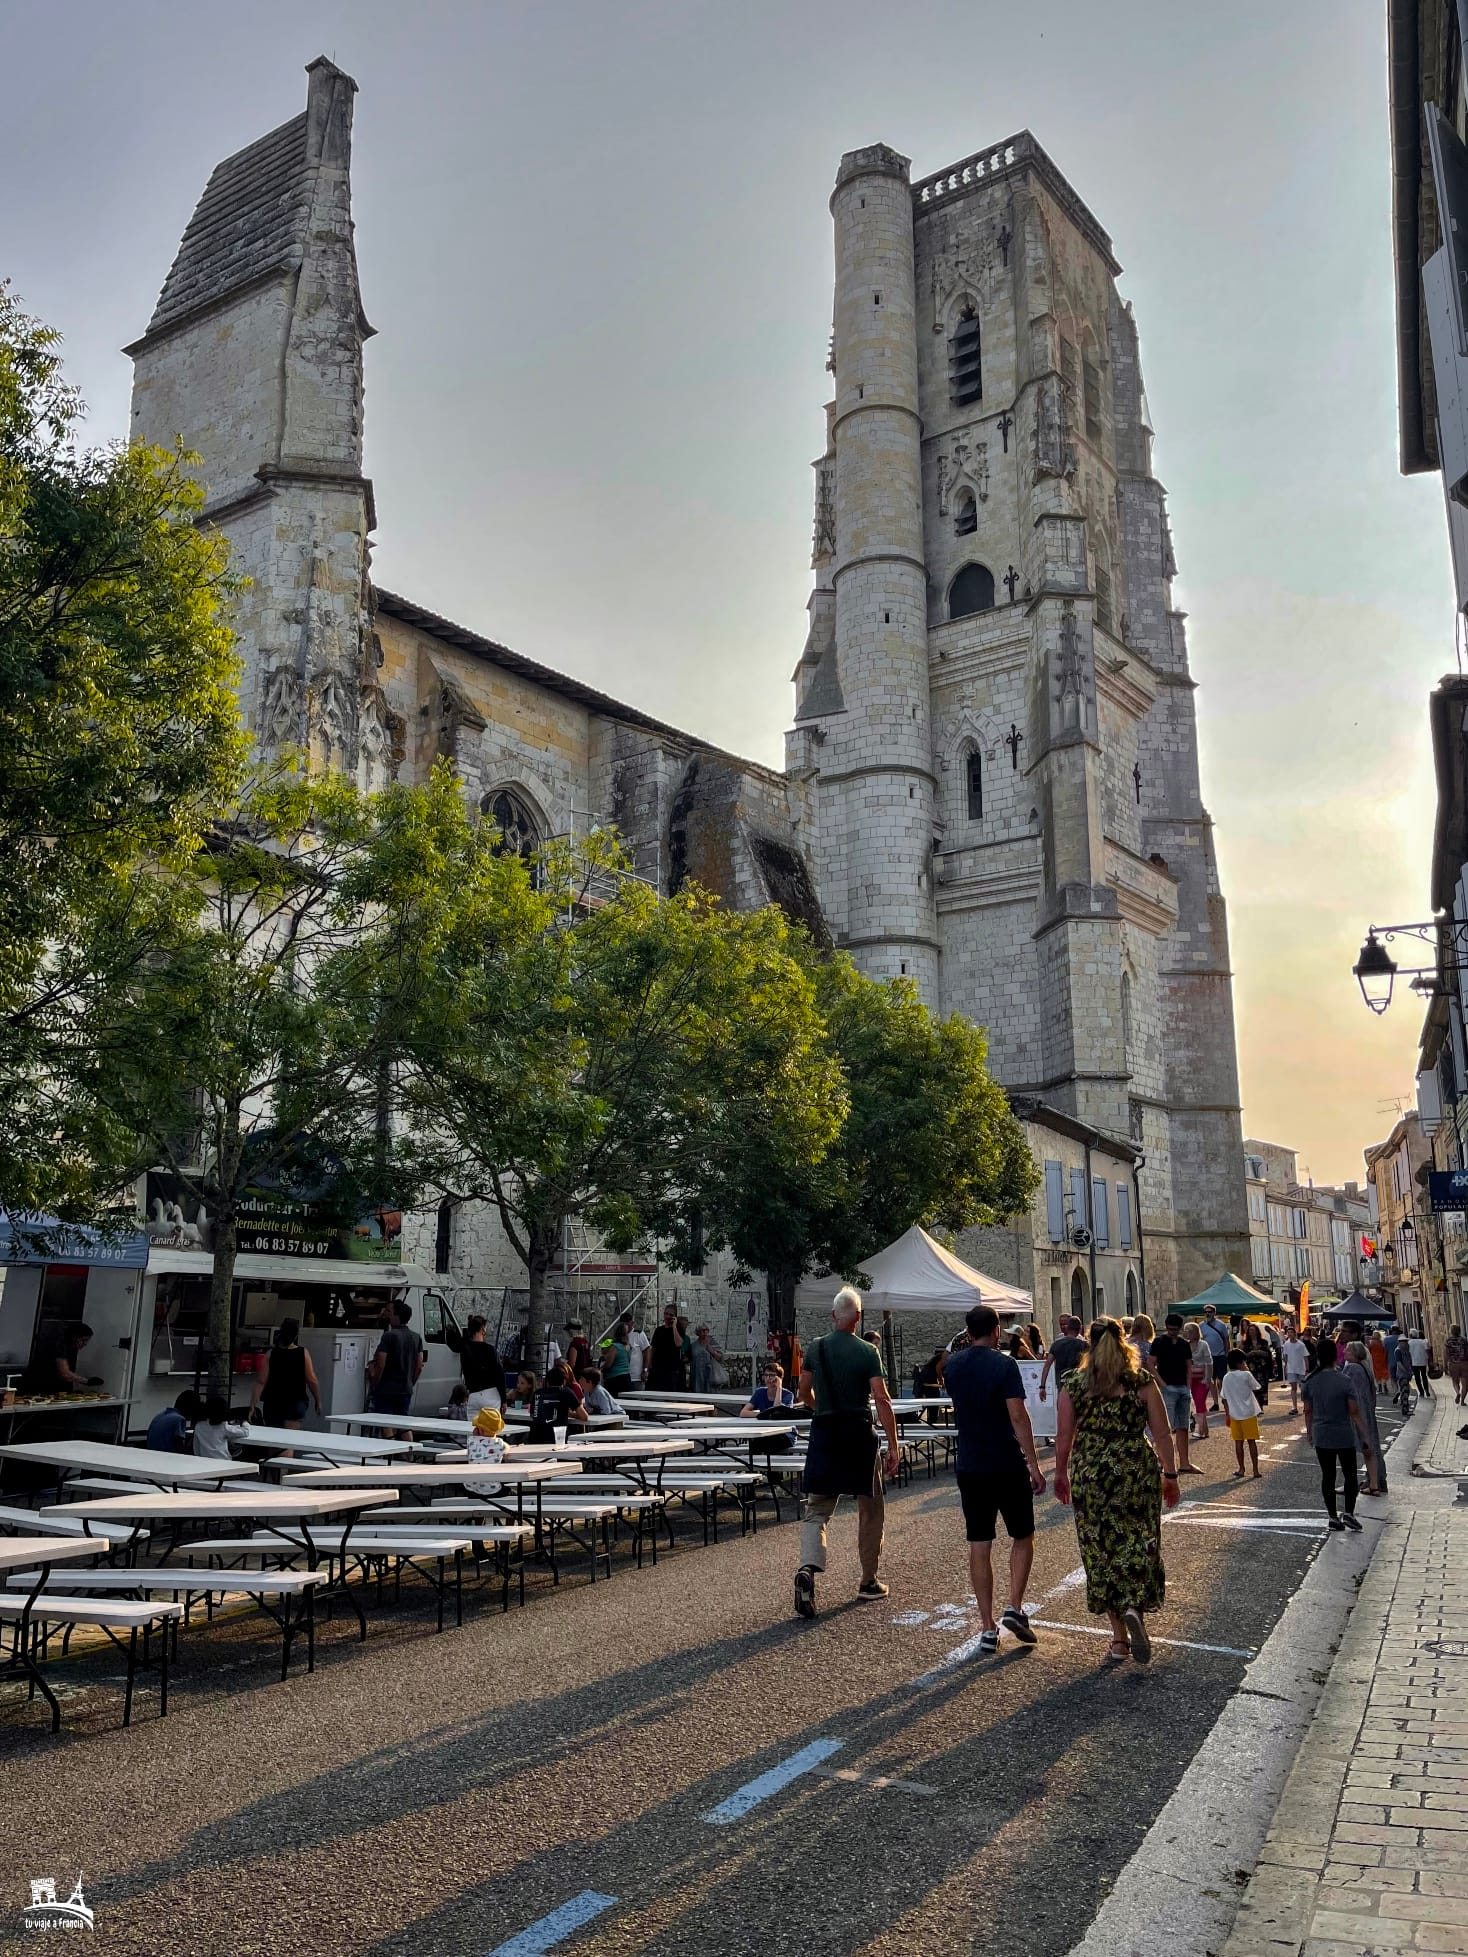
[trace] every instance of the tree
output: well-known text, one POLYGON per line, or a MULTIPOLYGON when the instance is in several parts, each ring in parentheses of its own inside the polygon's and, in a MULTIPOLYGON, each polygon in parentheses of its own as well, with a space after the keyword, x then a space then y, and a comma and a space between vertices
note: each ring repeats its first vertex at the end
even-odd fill
POLYGON ((531 1324, 543 1319, 545 1285, 568 1218, 583 1216, 618 1249, 644 1241, 658 1219, 681 1214, 711 1164, 748 1151, 753 1137, 775 1170, 792 1176, 825 1153, 846 1111, 840 1072, 824 1040, 813 983, 780 912, 731 913, 695 887, 665 899, 628 874, 613 842, 600 837, 579 850, 551 850, 521 873, 543 907, 540 926, 483 944, 458 936, 446 941, 434 986, 421 996, 409 1048, 404 1100, 428 1175, 458 1197, 489 1199, 527 1273, 531 1324))
POLYGON ((117 905, 118 889, 143 860, 168 865, 186 857, 237 785, 244 751, 234 699, 232 641, 219 609, 230 588, 223 543, 196 527, 203 496, 183 471, 189 459, 136 446, 80 450, 75 439, 83 405, 62 377, 55 333, 24 314, 7 288, 0 285, 0 861, 0 1199, 77 1214, 115 1186, 116 1162, 90 1159, 83 1135, 89 1117, 73 1100, 70 1058, 86 1018, 117 976, 132 970, 159 928, 159 886, 133 888, 131 904, 117 905), (110 906, 112 932, 86 932, 98 963, 88 968, 75 954, 75 940, 100 901, 110 906))
MULTIPOLYGON (((202 848, 171 870, 169 907, 148 956, 96 1015, 97 1038, 85 1083, 87 1101, 121 1135, 129 1135, 136 1167, 165 1169, 211 1224, 213 1260, 207 1336, 210 1389, 227 1391, 231 1348, 231 1298, 239 1229, 252 1192, 314 1175, 335 1220, 348 1224, 373 1204, 399 1203, 388 1124, 391 1072, 403 1024, 440 932, 480 919, 505 877, 464 810, 458 784, 444 771, 422 789, 395 788, 367 798, 339 774, 309 778, 284 766, 254 779, 230 817, 215 824, 202 848)), ((145 868, 97 916, 96 931, 112 930, 111 913, 158 873, 145 868)))
MULTIPOLYGON (((985 1033, 957 1014, 940 1020, 929 1014, 908 981, 877 982, 864 977, 846 956, 826 957, 808 947, 806 960, 824 1027, 845 1079, 850 1111, 833 1146, 820 1157, 780 1163, 766 1156, 755 1134, 744 1148, 712 1161, 697 1188, 702 1243, 731 1249, 744 1266, 765 1271, 772 1327, 792 1329, 794 1288, 808 1269, 829 1270, 853 1280, 860 1262, 916 1224, 954 1230, 1002 1221, 1026 1208, 1038 1177, 1021 1125, 987 1070, 985 1033)), ((698 1251, 685 1212, 663 1218, 674 1260, 686 1266, 698 1251)))

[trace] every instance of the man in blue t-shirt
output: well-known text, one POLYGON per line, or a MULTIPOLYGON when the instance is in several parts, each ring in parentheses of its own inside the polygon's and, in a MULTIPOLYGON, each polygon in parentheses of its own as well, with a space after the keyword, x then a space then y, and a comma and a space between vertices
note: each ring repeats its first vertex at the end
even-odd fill
POLYGON ((965 1322, 972 1342, 949 1356, 943 1383, 951 1398, 958 1437, 956 1476, 968 1539, 971 1583, 981 1620, 980 1654, 996 1653, 1000 1634, 993 1613, 992 1549, 998 1517, 1002 1515, 1010 1540, 1009 1576, 1010 1600, 1001 1620, 1003 1628, 1028 1645, 1038 1642, 1022 1605, 1033 1562, 1035 1524, 1033 1498, 1046 1487, 1037 1459, 1021 1374, 1015 1360, 997 1350, 1000 1321, 996 1311, 981 1304, 968 1311, 965 1322))

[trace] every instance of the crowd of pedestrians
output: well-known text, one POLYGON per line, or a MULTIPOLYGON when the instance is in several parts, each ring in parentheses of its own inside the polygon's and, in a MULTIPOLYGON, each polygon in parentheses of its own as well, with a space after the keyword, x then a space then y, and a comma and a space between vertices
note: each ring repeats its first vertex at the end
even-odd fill
MULTIPOLYGON (((996 1652, 1004 1630, 1026 1645, 1037 1641, 1024 1604, 1034 1559, 1035 1497, 1045 1490, 1019 1362, 1041 1360, 1036 1396, 1057 1406, 1053 1493, 1073 1511, 1089 1610, 1110 1623, 1106 1662, 1148 1662, 1152 1646, 1146 1620, 1165 1600, 1161 1515, 1178 1503, 1181 1476, 1200 1474, 1190 1450, 1210 1438, 1210 1413, 1226 1420, 1238 1478, 1260 1479, 1260 1421, 1273 1386, 1290 1394, 1290 1411, 1316 1454, 1329 1530, 1359 1533, 1358 1499, 1386 1493, 1386 1468, 1377 1401, 1395 1386, 1408 1412, 1411 1392, 1432 1395, 1430 1349, 1419 1332, 1345 1323, 1342 1334, 1251 1318, 1230 1325, 1211 1304, 1191 1322, 1171 1311, 1159 1333, 1150 1317, 1080 1319, 1063 1314, 1049 1350, 1037 1325, 1006 1333, 995 1310, 981 1304, 968 1312, 963 1333, 914 1371, 917 1397, 949 1396, 956 1433, 956 1478, 982 1655, 996 1652), (994 1547, 1001 1521, 1008 1539, 1007 1604, 996 1614, 994 1547)), ((883 1537, 883 1475, 896 1467, 896 1431, 879 1350, 859 1336, 860 1294, 849 1288, 837 1296, 832 1332, 805 1353, 797 1397, 812 1409, 806 1519, 795 1589, 797 1613, 815 1615, 815 1578, 826 1566, 827 1526, 843 1494, 857 1499, 861 1599, 888 1594, 877 1572, 883 1537), (885 1459, 871 1421, 873 1401, 887 1439, 885 1459)), ((1444 1353, 1457 1404, 1468 1404, 1468 1340, 1455 1325, 1444 1353)))

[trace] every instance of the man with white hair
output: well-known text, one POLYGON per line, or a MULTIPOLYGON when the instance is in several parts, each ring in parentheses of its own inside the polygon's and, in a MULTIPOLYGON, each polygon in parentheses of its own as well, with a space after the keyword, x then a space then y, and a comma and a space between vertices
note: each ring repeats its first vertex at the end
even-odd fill
POLYGON ((815 1576, 825 1569, 827 1524, 844 1494, 856 1499, 858 1513, 859 1601, 880 1600, 890 1593, 878 1575, 885 1516, 883 1473, 895 1475, 899 1462, 896 1423, 879 1349, 855 1334, 862 1312, 860 1294, 849 1285, 838 1292, 832 1308, 833 1331, 810 1347, 803 1356, 798 1399, 813 1411, 804 1479, 805 1504, 801 1543, 801 1563, 795 1577, 795 1610, 804 1617, 815 1616, 815 1576), (886 1437, 885 1463, 881 1457, 870 1417, 873 1399, 886 1437))

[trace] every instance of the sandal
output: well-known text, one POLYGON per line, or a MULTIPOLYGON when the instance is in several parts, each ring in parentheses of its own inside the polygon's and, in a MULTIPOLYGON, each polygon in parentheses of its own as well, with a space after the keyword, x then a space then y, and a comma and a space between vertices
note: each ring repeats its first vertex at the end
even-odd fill
POLYGON ((1122 1663, 1131 1657, 1129 1644, 1112 1641, 1103 1655, 1103 1662, 1110 1664, 1122 1663))

